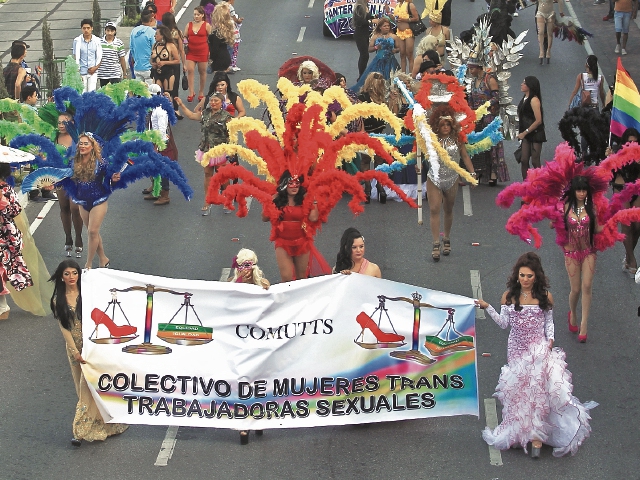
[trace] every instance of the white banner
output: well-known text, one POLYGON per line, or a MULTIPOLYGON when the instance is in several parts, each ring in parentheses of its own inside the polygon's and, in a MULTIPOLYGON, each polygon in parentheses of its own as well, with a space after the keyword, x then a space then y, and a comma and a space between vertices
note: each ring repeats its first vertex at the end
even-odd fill
POLYGON ((85 375, 106 421, 119 423, 193 426, 244 429, 288 428, 375 422, 439 416, 479 415, 475 341, 475 311, 472 299, 362 275, 334 275, 274 285, 268 291, 253 285, 165 278, 105 269, 93 269, 83 274, 82 283, 85 375))

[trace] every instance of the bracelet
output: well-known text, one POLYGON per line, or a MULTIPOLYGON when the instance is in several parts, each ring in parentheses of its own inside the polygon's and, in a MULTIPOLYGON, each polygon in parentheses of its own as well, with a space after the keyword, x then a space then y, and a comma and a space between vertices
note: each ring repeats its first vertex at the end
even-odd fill
POLYGON ((526 131, 524 132, 529 133, 529 129, 528 128, 524 130, 526 131))
POLYGON ((477 175, 475 171, 473 172, 471 172, 470 175, 475 178, 477 177, 477 175))

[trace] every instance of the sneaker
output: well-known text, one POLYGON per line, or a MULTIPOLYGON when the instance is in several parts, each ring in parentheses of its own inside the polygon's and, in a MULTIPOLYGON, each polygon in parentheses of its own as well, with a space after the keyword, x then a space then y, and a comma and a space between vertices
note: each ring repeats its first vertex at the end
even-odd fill
POLYGON ((224 214, 232 214, 233 212, 233 210, 229 209, 228 209, 225 207, 223 207, 223 210, 224 214))
POLYGON ((627 55, 627 53, 626 49, 623 48, 621 51, 621 55, 627 55))
POLYGON ((514 12, 513 17, 518 17, 519 16, 518 12, 514 12))
POLYGON ((241 71, 241 68, 236 66, 233 66, 229 68, 231 69, 231 70, 235 72, 241 71))
POLYGON ((621 48, 620 44, 617 44, 614 50, 614 53, 618 53, 617 54, 621 52, 621 48))

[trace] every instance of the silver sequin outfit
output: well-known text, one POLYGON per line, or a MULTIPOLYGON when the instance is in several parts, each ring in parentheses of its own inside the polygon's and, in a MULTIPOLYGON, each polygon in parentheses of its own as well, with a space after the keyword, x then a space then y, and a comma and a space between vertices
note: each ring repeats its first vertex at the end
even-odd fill
MULTIPOLYGON (((444 165, 442 161, 439 158, 438 165, 431 165, 427 175, 434 185, 435 185, 444 192, 445 192, 452 188, 458 180, 459 174, 450 168, 444 165)), ((459 164, 460 158, 459 148, 455 140, 449 137, 440 140, 441 144, 455 164, 459 164)))

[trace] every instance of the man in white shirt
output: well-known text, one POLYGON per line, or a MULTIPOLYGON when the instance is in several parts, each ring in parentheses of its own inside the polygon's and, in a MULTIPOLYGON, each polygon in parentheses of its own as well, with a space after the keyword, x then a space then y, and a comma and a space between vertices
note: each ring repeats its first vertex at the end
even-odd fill
POLYGON ((102 58, 103 53, 101 45, 101 39, 92 34, 93 30, 93 23, 91 19, 83 19, 81 22, 82 34, 74 39, 73 44, 73 50, 75 59, 79 66, 79 72, 83 80, 84 86, 84 92, 95 91, 97 86, 98 72, 102 58))

